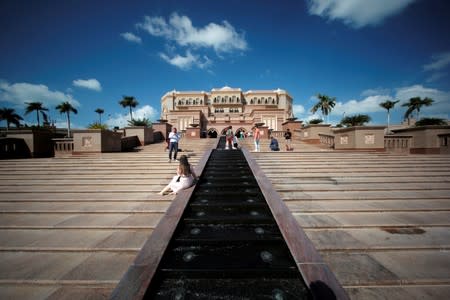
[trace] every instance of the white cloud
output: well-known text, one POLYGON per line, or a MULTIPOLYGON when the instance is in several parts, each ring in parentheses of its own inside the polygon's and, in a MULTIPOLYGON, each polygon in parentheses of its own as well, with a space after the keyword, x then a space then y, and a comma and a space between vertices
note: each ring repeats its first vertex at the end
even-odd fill
POLYGON ((127 33, 121 33, 120 36, 124 38, 126 40, 130 42, 141 44, 142 43, 142 39, 134 34, 129 32, 125 32, 127 33))
POLYGON ((438 81, 438 80, 447 76, 447 73, 441 72, 437 72, 432 74, 426 79, 426 82, 430 83, 433 82, 438 81))
POLYGON ((390 89, 387 89, 379 87, 379 88, 372 89, 368 89, 362 92, 361 95, 361 96, 365 97, 379 95, 386 95, 390 94, 390 89))
POLYGON ((443 69, 450 65, 450 52, 446 52, 444 53, 436 54, 432 56, 432 62, 423 66, 424 70, 427 71, 438 71, 443 69))
MULTIPOLYGON (((396 99, 402 100, 400 104, 406 103, 411 98, 415 97, 419 97, 423 98, 428 97, 434 100, 432 106, 425 108, 425 113, 431 113, 445 115, 448 117, 450 113, 450 92, 443 91, 435 89, 425 87, 421 85, 414 85, 412 86, 404 87, 397 89, 396 95, 396 99)), ((423 114, 421 110, 421 115, 423 114)))
POLYGON ((77 79, 73 81, 73 85, 79 87, 93 90, 97 91, 101 91, 102 89, 100 82, 96 79, 86 79, 88 80, 81 79, 77 79))
POLYGON ((188 70, 192 68, 192 66, 195 66, 201 69, 205 69, 209 67, 211 64, 211 60, 206 56, 203 57, 203 61, 198 55, 193 55, 190 51, 186 51, 186 56, 183 56, 178 54, 171 57, 164 53, 159 54, 162 59, 168 63, 179 68, 183 70, 188 70))
POLYGON ((377 25, 387 18, 399 13, 416 0, 375 0, 371 1, 363 0, 308 0, 309 12, 312 15, 316 15, 333 20, 341 20, 346 24, 355 28, 360 28, 369 25, 377 25))
POLYGON ((76 107, 80 106, 80 104, 72 95, 57 91, 52 91, 46 86, 41 84, 21 83, 16 83, 10 84, 5 81, 0 81, 0 101, 4 101, 12 103, 18 107, 23 108, 26 106, 25 102, 41 102, 48 108, 58 105, 62 102, 69 102, 76 107))
POLYGON ((294 116, 298 117, 299 115, 303 115, 305 113, 305 109, 304 106, 297 104, 295 105, 293 105, 293 112, 294 116))
POLYGON ((247 50, 247 43, 243 34, 239 34, 229 22, 223 20, 222 24, 211 23, 201 28, 197 28, 192 25, 192 21, 186 16, 181 16, 176 13, 172 13, 167 23, 163 17, 153 17, 145 16, 144 22, 137 24, 137 27, 146 30, 150 35, 162 37, 170 41, 174 41, 181 46, 190 46, 196 48, 212 48, 217 52, 231 52, 235 50, 247 50))
POLYGON ((379 104, 388 100, 393 101, 392 97, 388 95, 373 95, 367 97, 360 101, 356 100, 350 100, 346 102, 337 102, 330 115, 335 115, 339 116, 344 115, 365 114, 382 111, 384 110, 379 104))
MULTIPOLYGON (((149 119, 153 121, 159 118, 159 114, 157 110, 149 105, 146 105, 138 109, 134 110, 133 111, 133 119, 140 119, 145 118, 149 119)), ((113 128, 117 126, 121 128, 128 126, 128 121, 130 120, 130 116, 129 113, 121 114, 116 113, 112 116, 111 116, 106 120, 106 124, 111 128, 113 128)))
POLYGON ((429 72, 431 72, 431 75, 427 78, 426 82, 433 82, 437 81, 442 78, 447 76, 447 72, 442 71, 447 68, 450 64, 450 52, 446 52, 444 53, 436 54, 431 57, 432 62, 423 66, 424 71, 429 72))

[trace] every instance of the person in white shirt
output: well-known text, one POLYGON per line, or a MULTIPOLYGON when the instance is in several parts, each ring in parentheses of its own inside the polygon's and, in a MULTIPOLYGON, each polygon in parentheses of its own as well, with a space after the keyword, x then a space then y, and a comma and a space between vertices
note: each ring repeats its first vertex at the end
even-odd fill
POLYGON ((173 131, 169 133, 169 162, 173 161, 172 160, 172 152, 174 152, 173 159, 174 160, 176 160, 178 151, 178 144, 181 137, 179 133, 177 133, 177 128, 174 127, 172 130, 173 131))

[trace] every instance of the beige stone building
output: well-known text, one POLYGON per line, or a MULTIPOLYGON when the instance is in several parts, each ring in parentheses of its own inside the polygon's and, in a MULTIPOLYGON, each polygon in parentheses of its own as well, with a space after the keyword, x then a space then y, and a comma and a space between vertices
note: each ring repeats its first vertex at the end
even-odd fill
POLYGON ((217 89, 213 89, 209 92, 201 91, 171 91, 166 93, 161 99, 161 119, 165 120, 182 131, 192 127, 198 127, 203 137, 215 137, 223 133, 226 128, 231 125, 236 133, 241 131, 248 132, 252 128, 255 123, 263 123, 270 130, 282 130, 282 125, 288 118, 293 117, 293 100, 287 91, 279 89, 273 90, 255 90, 243 91, 239 88, 233 88, 227 86, 217 89))

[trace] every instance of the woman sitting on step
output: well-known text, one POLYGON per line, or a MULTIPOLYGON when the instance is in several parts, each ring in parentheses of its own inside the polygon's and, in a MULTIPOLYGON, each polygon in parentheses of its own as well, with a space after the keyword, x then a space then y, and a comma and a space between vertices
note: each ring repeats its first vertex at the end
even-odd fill
POLYGON ((177 168, 177 175, 175 175, 169 184, 161 190, 158 194, 162 195, 171 194, 177 194, 181 190, 186 189, 192 186, 197 178, 193 167, 189 164, 188 159, 186 155, 182 155, 179 160, 179 165, 177 168))

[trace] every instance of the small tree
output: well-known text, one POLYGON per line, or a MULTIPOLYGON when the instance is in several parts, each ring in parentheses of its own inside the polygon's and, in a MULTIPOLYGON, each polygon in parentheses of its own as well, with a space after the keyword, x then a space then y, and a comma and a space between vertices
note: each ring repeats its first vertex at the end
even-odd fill
POLYGON ((70 102, 66 101, 56 106, 56 108, 61 114, 66 113, 67 119, 67 127, 68 131, 67 132, 67 136, 70 137, 70 112, 72 112, 75 114, 77 114, 77 110, 72 106, 70 102))
POLYGON ((133 120, 132 112, 132 108, 134 108, 139 104, 135 97, 131 96, 123 96, 123 98, 119 103, 123 108, 129 107, 130 113, 130 121, 133 120))
POLYGON ((422 119, 416 122, 415 125, 415 126, 419 126, 436 125, 447 125, 447 123, 444 119, 438 118, 422 118, 422 119))
POLYGON ((310 124, 319 124, 323 123, 323 120, 321 119, 312 119, 307 122, 310 124))
POLYGON ((37 124, 38 128, 40 126, 40 122, 39 113, 41 113, 45 115, 45 112, 43 111, 48 111, 48 109, 44 107, 42 102, 30 102, 25 104, 27 104, 27 106, 25 112, 26 115, 34 111, 36 111, 37 119, 37 124))
POLYGON ((402 104, 403 107, 408 107, 407 111, 405 113, 404 117, 405 119, 409 119, 410 115, 415 111, 417 111, 417 120, 419 120, 420 116, 420 110, 422 106, 431 106, 434 101, 430 98, 427 97, 423 99, 419 97, 414 97, 409 99, 409 102, 402 104))
POLYGON ((7 131, 9 130, 10 126, 11 123, 18 127, 20 126, 20 120, 23 120, 23 118, 17 114, 16 114, 14 109, 8 108, 1 108, 0 111, 0 121, 5 120, 7 124, 7 131))
POLYGON ((344 117, 341 121, 340 123, 345 126, 347 127, 358 126, 363 126, 365 123, 370 122, 371 119, 370 116, 369 116, 365 114, 359 114, 357 115, 344 117))
POLYGON ((334 107, 336 103, 336 98, 327 96, 328 95, 317 94, 316 98, 317 97, 319 101, 312 107, 311 111, 313 114, 317 112, 320 108, 322 114, 325 118, 326 122, 328 122, 328 115, 332 110, 334 107))
POLYGON ((399 102, 399 100, 395 101, 392 101, 388 100, 379 104, 379 105, 383 108, 387 110, 387 130, 389 133, 390 119, 390 110, 394 108, 395 104, 399 102))
POLYGON ((101 116, 104 112, 104 110, 100 108, 98 108, 94 111, 98 114, 99 114, 99 121, 100 125, 102 123, 101 116))

